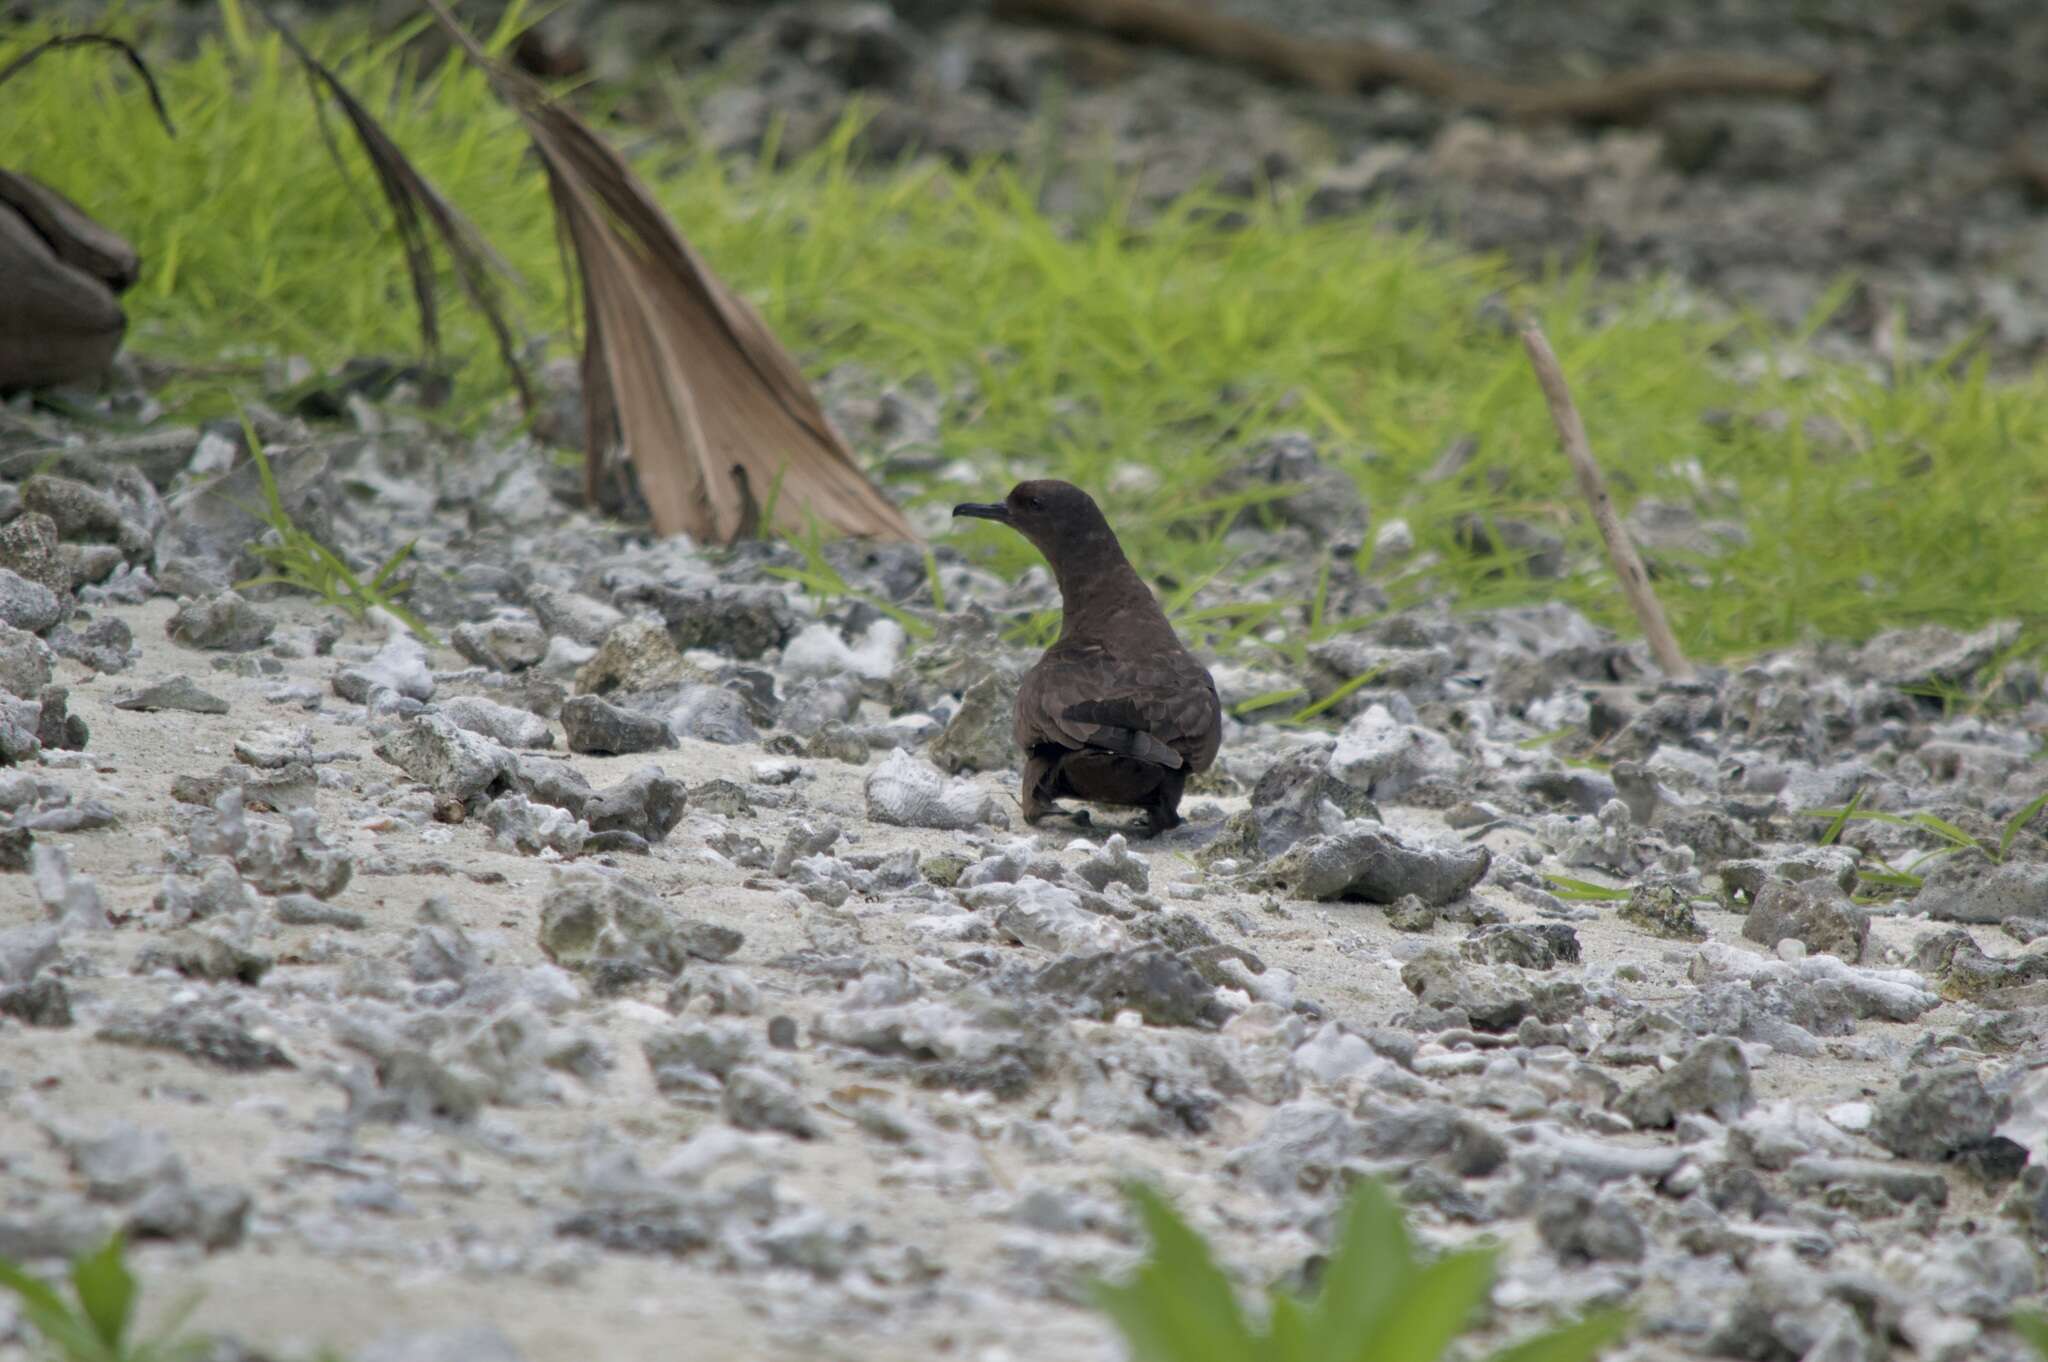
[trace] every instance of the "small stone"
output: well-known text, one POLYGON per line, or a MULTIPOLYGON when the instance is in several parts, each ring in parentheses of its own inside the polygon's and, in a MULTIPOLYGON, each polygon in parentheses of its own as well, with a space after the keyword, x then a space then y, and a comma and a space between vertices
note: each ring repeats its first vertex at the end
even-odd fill
POLYGON ((704 679, 701 671, 686 662, 661 626, 647 619, 625 619, 607 632, 594 655, 580 668, 575 679, 575 689, 582 694, 642 693, 680 682, 704 679))
POLYGON ((1900 1157, 1933 1162, 1945 1161, 1999 1139, 1998 1128, 2012 1113, 2011 1097, 1989 1092, 1974 1065, 1959 1064, 1937 1069, 1907 1072, 1900 1080, 1898 1090, 1878 1097, 1869 1135, 1880 1145, 1900 1157))
POLYGON ((52 648, 32 633, 0 622, 0 691, 27 699, 35 697, 51 682, 53 674, 52 648))
POLYGON ((0 524, 0 570, 9 571, 60 596, 69 590, 70 572, 62 560, 58 527, 47 515, 31 510, 0 524))
POLYGON ((653 845, 664 841, 682 817, 688 800, 682 782, 666 775, 659 766, 649 765, 638 769, 618 783, 590 796, 583 808, 583 815, 594 834, 628 830, 653 845))
POLYGON ((252 651, 269 640, 275 629, 275 621, 231 590, 225 590, 214 596, 182 605, 167 624, 167 632, 174 642, 193 648, 232 652, 252 651))
POLYGON ((1446 950, 1432 947, 1410 960, 1401 968, 1401 980, 1424 1007, 1440 1012, 1462 1013, 1476 1029, 1497 1032, 1507 1032, 1538 1010, 1534 992, 1506 970, 1468 964, 1446 950))
POLYGON ((231 1072, 251 1072, 267 1068, 296 1068, 292 1061, 274 1044, 257 1038, 237 1022, 200 1013, 184 1007, 174 1007, 147 1018, 110 1021, 96 1035, 107 1042, 176 1052, 203 1063, 231 1072))
POLYGON ((1710 1036, 1697 1043, 1676 1065, 1623 1095, 1615 1109, 1640 1129, 1669 1128, 1680 1115, 1702 1111, 1724 1122, 1733 1120, 1754 1105, 1749 1068, 1737 1043, 1726 1036, 1710 1036))
POLYGON ((566 968, 588 972, 614 961, 672 976, 681 971, 690 957, 722 962, 738 950, 743 940, 738 931, 684 917, 668 909, 649 891, 631 881, 590 870, 560 870, 544 897, 539 938, 547 957, 566 968))
POLYGON ((661 719, 621 708, 592 695, 577 695, 564 702, 561 718, 567 737, 567 747, 573 753, 595 755, 627 755, 674 747, 675 740, 661 719))
POLYGON ((1487 848, 1410 847, 1376 824, 1359 820, 1347 824, 1339 831, 1302 840, 1253 873, 1254 882, 1281 888, 1299 898, 1392 903, 1411 893, 1434 908, 1461 898, 1484 875, 1492 860, 1487 848))
POLYGON ((875 821, 899 826, 961 831, 991 822, 996 812, 994 800, 970 781, 960 778, 948 780, 939 771, 898 748, 865 779, 867 812, 875 821))
POLYGON ((742 695, 723 686, 708 684, 692 684, 679 687, 665 715, 668 731, 677 738, 686 738, 726 745, 738 745, 757 741, 759 736, 742 695))
POLYGON ((21 983, 0 985, 0 1015, 10 1016, 30 1026, 49 1028, 69 1027, 73 1020, 69 991, 63 981, 52 977, 44 977, 21 983))
POLYGON ((1853 963, 1860 959, 1870 930, 1870 916, 1829 880, 1813 879, 1802 883, 1772 882, 1756 898, 1744 924, 1743 937, 1771 948, 1792 940, 1810 950, 1827 953, 1853 963))
POLYGON ((1575 964, 1580 960, 1581 950, 1576 932, 1571 926, 1561 923, 1485 924, 1474 929, 1460 944, 1460 952, 1466 959, 1490 964, 1511 964, 1525 969, 1548 970, 1561 963, 1575 964))
POLYGON ((1345 725, 1328 762, 1331 774, 1375 799, 1390 800, 1427 780, 1455 781, 1463 777, 1465 762, 1446 738, 1426 728, 1400 723, 1386 707, 1376 703, 1345 725))
POLYGON ((178 675, 116 699, 112 702, 115 709, 143 712, 174 711, 218 715, 228 713, 229 707, 226 701, 201 689, 187 677, 178 675))
POLYGON ((441 701, 439 710, 460 728, 483 736, 504 747, 514 749, 551 749, 554 744, 554 735, 546 721, 530 711, 501 704, 481 697, 463 696, 441 701))
POLYGON ((467 803, 483 801, 514 787, 520 767, 517 758, 504 747, 463 729, 439 714, 417 714, 373 740, 372 749, 377 755, 445 799, 467 803))
POLYGON ((1571 1185, 1551 1188, 1540 1194, 1535 1213, 1536 1228, 1545 1245, 1565 1264, 1596 1262, 1641 1262, 1646 1253, 1648 1237, 1640 1221, 1616 1198, 1571 1185))
POLYGON ((1149 1026, 1217 1026, 1229 1018, 1229 1011, 1216 996, 1215 988, 1175 952, 1158 947, 1063 958, 1041 970, 1033 980, 1033 991, 1060 997, 1085 1010, 1084 1014, 1107 1022, 1126 1010, 1138 1012, 1149 1026))
POLYGON ((139 973, 157 969, 168 969, 187 977, 217 982, 232 981, 250 985, 258 984, 274 963, 271 957, 250 951, 211 933, 183 929, 146 948, 136 956, 135 970, 139 973))
POLYGON ((61 622, 66 616, 65 598, 41 583, 27 579, 7 568, 0 567, 0 623, 34 634, 41 634, 61 622))
POLYGON ((1433 931, 1438 921, 1436 910, 1415 894, 1405 894, 1387 907, 1386 916, 1389 926, 1404 932, 1424 933, 1433 931))
POLYGON ((952 775, 964 771, 1002 771, 1015 767, 1018 756, 1013 729, 1016 698, 1021 677, 1003 672, 994 672, 969 685, 952 717, 928 747, 928 755, 940 770, 952 775))
POLYGON ((451 643, 462 656, 476 665, 507 673, 523 671, 538 664, 546 653, 548 636, 527 611, 503 612, 489 620, 459 624, 450 632, 451 643))
POLYGON ((1698 921, 1689 898, 1682 890, 1667 884, 1639 884, 1632 890, 1629 898, 1617 911, 1617 917, 1654 935, 1670 939, 1694 941, 1706 940, 1707 933, 1698 921))
POLYGON ((788 1080, 766 1068, 749 1065, 734 1070, 726 1079, 723 1090, 722 1109, 728 1121, 741 1130, 774 1130, 803 1139, 811 1139, 817 1132, 817 1125, 797 1089, 788 1080))

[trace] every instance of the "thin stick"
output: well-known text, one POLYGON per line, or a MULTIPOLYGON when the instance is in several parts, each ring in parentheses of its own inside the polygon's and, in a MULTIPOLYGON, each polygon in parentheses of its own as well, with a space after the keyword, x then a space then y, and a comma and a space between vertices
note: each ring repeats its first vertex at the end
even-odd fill
POLYGON ((1643 629, 1660 669, 1673 680, 1691 679, 1693 671, 1677 643, 1642 562, 1616 512, 1559 363, 1539 324, 1532 319, 1524 323, 1520 336, 1545 397, 1561 443, 1608 550, 1613 569, 1643 629))

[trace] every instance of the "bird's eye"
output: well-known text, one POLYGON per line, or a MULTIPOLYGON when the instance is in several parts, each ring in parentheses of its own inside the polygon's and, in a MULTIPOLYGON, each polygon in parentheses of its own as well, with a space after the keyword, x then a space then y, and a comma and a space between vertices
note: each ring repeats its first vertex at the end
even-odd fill
POLYGON ((1035 496, 1028 496, 1022 499, 1022 505, 1025 509, 1034 511, 1042 509, 1041 500, 1035 496))

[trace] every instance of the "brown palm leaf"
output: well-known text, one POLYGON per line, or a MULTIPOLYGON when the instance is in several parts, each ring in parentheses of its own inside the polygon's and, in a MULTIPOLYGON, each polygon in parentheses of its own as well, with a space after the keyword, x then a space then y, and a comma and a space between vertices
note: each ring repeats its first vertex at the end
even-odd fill
POLYGON ((520 115, 543 163, 558 219, 578 261, 585 320, 586 487, 593 492, 613 435, 622 439, 659 532, 730 543, 765 513, 780 530, 801 532, 811 517, 846 534, 898 539, 916 538, 900 511, 865 477, 793 362, 755 310, 721 281, 687 243, 625 161, 580 120, 534 83, 490 58, 439 0, 425 0, 445 28, 520 115), (774 488, 770 507, 760 508, 751 492, 774 488))

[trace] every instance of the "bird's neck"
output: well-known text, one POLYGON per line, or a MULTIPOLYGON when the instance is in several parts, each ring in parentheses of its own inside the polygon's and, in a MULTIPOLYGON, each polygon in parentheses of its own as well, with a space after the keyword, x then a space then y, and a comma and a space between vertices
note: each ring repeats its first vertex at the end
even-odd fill
POLYGON ((1098 537, 1063 555, 1053 569, 1062 597, 1063 618, 1060 638, 1089 637, 1108 639, 1124 645, 1178 646, 1178 640, 1152 592, 1127 559, 1112 532, 1098 537))

